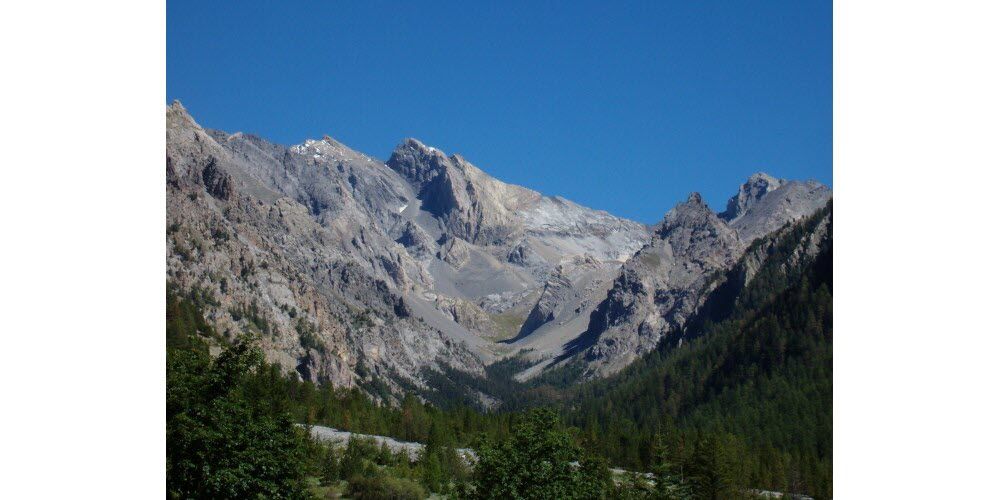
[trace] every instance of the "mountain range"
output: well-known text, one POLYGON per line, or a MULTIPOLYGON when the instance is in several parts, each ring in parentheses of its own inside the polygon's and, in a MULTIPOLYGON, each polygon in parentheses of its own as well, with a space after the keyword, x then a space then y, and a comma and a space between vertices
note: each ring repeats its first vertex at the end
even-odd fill
MULTIPOLYGON (((661 222, 650 226, 498 180, 457 154, 448 155, 415 139, 404 139, 386 161, 352 150, 329 136, 286 147, 252 135, 201 128, 178 101, 166 109, 167 282, 199 304, 223 344, 245 330, 257 333, 268 358, 305 379, 356 388, 391 402, 409 391, 434 393, 441 374, 462 373, 473 379, 487 378, 498 363, 514 366, 512 383, 523 383, 561 371, 575 382, 605 378, 619 372, 664 342, 680 344, 695 336, 719 294, 734 295, 754 279, 772 243, 830 203, 833 191, 818 182, 778 179, 759 172, 740 185, 722 213, 714 212, 696 192, 669 209, 661 222)), ((829 225, 815 225, 784 258, 788 267, 819 252, 829 225)), ((503 403, 502 396, 470 384, 465 398, 486 409, 503 403)))

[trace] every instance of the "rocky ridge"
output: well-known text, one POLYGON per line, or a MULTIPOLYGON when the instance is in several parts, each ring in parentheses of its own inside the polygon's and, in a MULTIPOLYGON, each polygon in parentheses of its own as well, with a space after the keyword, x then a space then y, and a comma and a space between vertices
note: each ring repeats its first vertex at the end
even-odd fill
MULTIPOLYGON (((655 227, 651 242, 638 251, 624 266, 604 300, 591 315, 586 331, 565 358, 582 360, 585 365, 585 377, 605 376, 619 371, 640 356, 654 349, 663 339, 679 334, 713 291, 722 283, 721 277, 740 262, 745 282, 749 282, 756 270, 752 259, 740 261, 748 247, 761 239, 771 239, 790 225, 821 210, 831 200, 831 190, 817 183, 778 180, 765 174, 753 174, 730 201, 726 212, 715 215, 696 192, 668 213, 663 221, 655 227)), ((815 244, 805 252, 815 252, 815 244)))
MULTIPOLYGON (((183 292, 200 297, 216 330, 230 336, 249 330, 259 334, 269 358, 311 380, 328 380, 339 386, 359 386, 390 401, 407 390, 432 391, 425 373, 453 369, 482 376, 486 365, 515 354, 533 362, 518 378, 523 380, 570 362, 583 362, 586 378, 614 373, 670 336, 678 334, 754 242, 825 206, 831 190, 817 183, 779 180, 762 173, 751 176, 720 214, 714 213, 696 193, 674 208, 654 228, 495 179, 459 155, 450 156, 413 138, 402 141, 386 162, 358 152, 329 137, 285 147, 252 135, 202 129, 178 102, 167 108, 167 281, 183 292)), ((470 399, 483 399, 483 395, 470 390, 470 399)))
POLYGON ((269 358, 311 380, 328 380, 339 386, 357 386, 391 399, 409 388, 427 390, 425 371, 451 369, 482 375, 484 366, 512 349, 495 341, 514 336, 552 271, 564 262, 588 258, 609 270, 615 268, 649 236, 646 226, 495 180, 456 154, 449 157, 412 139, 402 142, 388 164, 355 151, 329 137, 285 147, 248 134, 203 129, 177 101, 167 108, 167 280, 185 294, 203 297, 207 319, 226 337, 248 330, 258 333, 269 358))

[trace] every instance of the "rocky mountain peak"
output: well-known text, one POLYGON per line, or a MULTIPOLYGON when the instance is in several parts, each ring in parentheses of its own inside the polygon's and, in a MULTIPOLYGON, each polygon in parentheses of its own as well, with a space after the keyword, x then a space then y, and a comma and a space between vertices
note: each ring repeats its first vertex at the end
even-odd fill
POLYGON ((725 225, 704 201, 699 193, 693 191, 685 201, 678 204, 666 214, 663 220, 658 226, 655 232, 662 238, 666 238, 679 227, 700 228, 713 226, 717 227, 725 225))
POLYGON ((739 233, 741 239, 747 243, 778 229, 786 223, 800 219, 822 208, 833 195, 829 187, 814 181, 791 181, 776 179, 763 173, 753 174, 741 187, 737 195, 730 199, 727 210, 718 215, 739 233))
POLYGON ((719 216, 728 222, 736 219, 744 215, 749 209, 754 204, 770 192, 784 185, 787 181, 773 177, 763 172, 757 172, 750 176, 746 182, 742 184, 736 195, 729 199, 726 210, 719 216))
POLYGON ((197 125, 186 109, 179 100, 174 100, 171 104, 167 106, 166 115, 168 129, 173 128, 193 128, 200 129, 201 127, 197 125))
POLYGON ((685 203, 693 205, 706 205, 703 200, 702 196, 697 192, 693 192, 689 194, 689 195, 685 203))
POLYGON ((821 184, 779 180, 765 174, 751 176, 731 203, 734 220, 714 212, 699 193, 692 193, 651 227, 496 179, 458 154, 448 155, 411 137, 400 142, 386 163, 352 149, 327 135, 285 148, 255 136, 201 128, 178 101, 167 106, 168 226, 182 228, 168 234, 168 279, 187 290, 211 288, 220 302, 211 315, 221 330, 248 328, 248 317, 225 313, 254 306, 271 331, 265 346, 269 355, 308 378, 349 385, 378 378, 394 388, 424 383, 421 373, 442 363, 475 374, 498 356, 528 351, 534 375, 550 368, 554 360, 581 355, 591 374, 612 373, 656 346, 664 336, 680 331, 714 285, 713 277, 733 265, 750 242, 816 210, 830 198, 830 190, 821 184))
POLYGON ((402 141, 395 149, 386 164, 388 166, 402 176, 419 190, 426 184, 435 178, 446 170, 449 162, 446 156, 440 151, 435 148, 426 146, 417 139, 407 138, 402 141))

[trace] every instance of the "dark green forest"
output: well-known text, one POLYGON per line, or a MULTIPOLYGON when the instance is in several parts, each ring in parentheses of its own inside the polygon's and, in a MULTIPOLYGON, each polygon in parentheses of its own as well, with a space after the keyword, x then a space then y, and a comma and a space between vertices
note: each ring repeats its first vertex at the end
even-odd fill
POLYGON ((208 354, 208 344, 222 340, 202 316, 202 293, 182 293, 168 285, 166 325, 167 361, 167 490, 170 498, 311 498, 339 494, 354 498, 423 498, 432 493, 464 498, 752 498, 752 490, 795 492, 818 498, 832 498, 832 238, 826 238, 816 259, 800 261, 791 258, 797 243, 833 212, 829 207, 783 232, 781 239, 756 241, 752 248, 768 255, 754 279, 743 287, 735 271, 722 282, 687 328, 614 377, 571 386, 577 366, 560 368, 528 384, 512 383, 510 376, 522 367, 516 359, 492 365, 485 380, 457 373, 430 375, 437 391, 413 391, 397 405, 378 404, 361 391, 299 381, 297 375, 266 363, 251 334, 244 335, 214 358, 208 354), (352 440, 345 449, 332 449, 311 440, 300 425, 315 424, 428 444, 416 463, 363 440, 352 440), (511 402, 495 412, 481 413, 462 403, 463 385, 476 387, 511 402), (453 451, 458 447, 472 447, 480 457, 475 466, 464 463, 453 451), (650 473, 649 477, 609 472, 609 466, 650 473))
POLYGON ((809 494, 817 498, 832 497, 832 241, 827 237, 816 259, 794 268, 785 264, 799 241, 833 210, 829 207, 793 228, 773 245, 761 240, 754 245, 769 245, 766 262, 752 281, 734 296, 726 297, 727 285, 721 286, 715 302, 690 323, 680 347, 674 342, 664 342, 657 350, 612 378, 580 386, 563 413, 568 423, 581 428, 600 454, 623 466, 646 469, 654 465, 653 443, 658 435, 667 437, 668 453, 675 464, 691 461, 692 448, 707 439, 731 443, 729 453, 739 458, 732 465, 732 481, 747 487, 809 494))

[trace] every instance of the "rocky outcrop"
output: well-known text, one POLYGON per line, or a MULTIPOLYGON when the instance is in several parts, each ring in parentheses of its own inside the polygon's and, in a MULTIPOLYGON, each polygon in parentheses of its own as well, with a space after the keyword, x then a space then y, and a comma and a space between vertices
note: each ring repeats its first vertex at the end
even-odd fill
POLYGON ((502 183, 490 177, 457 155, 447 156, 437 149, 425 146, 415 139, 407 139, 397 147, 386 164, 410 182, 418 194, 423 209, 441 219, 450 233, 471 243, 487 245, 500 242, 516 233, 519 229, 515 221, 514 212, 523 204, 541 195, 526 189, 502 183))
POLYGON ((522 337, 529 335, 542 325, 555 319, 567 301, 567 295, 573 292, 573 282, 564 273, 561 266, 546 282, 540 297, 529 313, 517 336, 522 337))
POLYGON ((470 253, 469 244, 462 239, 451 236, 446 236, 442 241, 438 255, 438 258, 456 268, 460 268, 466 264, 470 257, 470 253))
POLYGON ((202 178, 207 192, 213 196, 221 200, 230 200, 234 197, 235 189, 234 184, 231 176, 218 168, 216 159, 213 157, 209 157, 207 163, 202 172, 202 178))
POLYGON ((521 241, 508 252, 506 259, 509 263, 528 268, 537 267, 543 267, 547 264, 545 260, 527 241, 521 241))
POLYGON ((431 256, 436 245, 434 241, 426 231, 412 221, 407 221, 403 227, 400 235, 395 241, 404 246, 411 255, 417 259, 424 259, 431 256))
POLYGON ((741 246, 737 234, 705 204, 700 195, 694 192, 687 200, 668 212, 663 221, 655 227, 652 241, 633 256, 625 265, 605 299, 591 316, 587 332, 594 340, 583 354, 593 374, 601 375, 618 371, 639 356, 653 349, 663 337, 683 327, 686 320, 701 304, 704 299, 706 286, 715 273, 731 266, 739 256, 741 246))
POLYGON ((736 195, 728 200, 726 211, 719 214, 720 218, 728 222, 732 221, 743 216, 751 206, 755 204, 766 195, 772 191, 784 185, 786 181, 775 178, 763 172, 759 172, 750 176, 748 180, 741 186, 736 195))
POLYGON ((583 358, 587 364, 587 376, 603 376, 619 370, 641 355, 653 349, 665 338, 683 331, 688 321, 723 282, 723 276, 735 269, 747 283, 755 273, 754 253, 762 248, 755 241, 768 237, 819 211, 831 200, 831 190, 818 183, 780 180, 758 172, 750 177, 729 201, 726 211, 717 215, 712 213, 698 194, 692 194, 687 201, 674 208, 654 230, 652 241, 628 260, 605 298, 592 314, 587 329, 572 346, 573 351, 567 353, 583 358), (749 246, 752 250, 737 269, 733 267, 749 246))
POLYGON ((729 200, 727 210, 719 216, 736 230, 742 240, 747 244, 780 228, 791 221, 798 220, 819 210, 831 199, 832 192, 829 188, 817 182, 810 181, 806 182, 780 180, 762 173, 752 175, 741 187, 738 193, 729 200))
POLYGON ((466 300, 447 297, 439 294, 436 299, 436 304, 439 310, 449 316, 451 320, 458 324, 463 326, 471 331, 488 338, 496 337, 500 333, 498 327, 488 313, 487 313, 477 305, 466 300))
POLYGON ((490 248, 502 260, 529 267, 547 266, 549 271, 566 258, 587 253, 598 257, 622 261, 641 246, 648 237, 648 231, 643 225, 578 205, 559 197, 548 197, 522 187, 504 183, 488 175, 458 155, 449 156, 414 139, 407 139, 397 147, 386 164, 410 183, 420 201, 422 208, 440 219, 446 232, 472 244, 490 248))
MULTIPOLYGON (((733 310, 741 293, 763 269, 769 268, 767 282, 782 290, 789 280, 799 279, 803 272, 809 272, 820 253, 832 251, 833 208, 832 201, 815 213, 756 240, 749 246, 738 262, 716 280, 706 302, 688 322, 683 333, 683 338, 693 338, 702 334, 704 324, 708 321, 716 322, 725 320, 733 310)), ((678 338, 678 343, 684 339, 678 338)))

